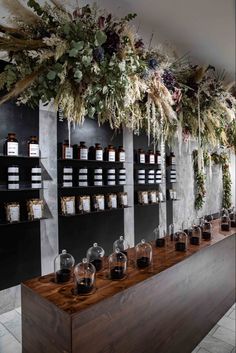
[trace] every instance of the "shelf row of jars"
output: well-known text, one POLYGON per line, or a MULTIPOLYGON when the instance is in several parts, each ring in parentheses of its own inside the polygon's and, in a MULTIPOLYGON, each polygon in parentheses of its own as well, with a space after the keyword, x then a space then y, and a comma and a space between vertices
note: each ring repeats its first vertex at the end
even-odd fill
POLYGON ((148 191, 138 191, 138 202, 140 205, 157 204, 164 201, 164 197, 162 191, 156 190, 150 190, 148 191))
POLYGON ((162 159, 160 151, 158 149, 155 153, 153 150, 148 150, 148 152, 146 152, 142 149, 141 148, 135 151, 134 150, 135 161, 136 163, 141 164, 151 164, 155 165, 155 164, 160 166, 162 163, 162 159))
MULTIPOLYGON (((28 219, 30 221, 44 218, 45 206, 44 200, 38 199, 32 199, 24 201, 26 202, 26 203, 28 219)), ((22 220, 21 215, 21 207, 20 202, 16 201, 14 202, 10 202, 4 203, 5 215, 5 219, 4 221, 8 223, 16 223, 21 221, 22 220)))
MULTIPOLYGON (((8 136, 5 141, 3 150, 4 154, 4 155, 9 156, 15 157, 19 156, 19 143, 15 133, 8 133, 8 136)), ((39 158, 40 154, 40 152, 38 140, 37 136, 31 136, 28 141, 27 146, 27 156, 30 157, 39 158)))
MULTIPOLYGON (((9 165, 7 169, 7 188, 10 190, 15 190, 20 189, 21 182, 20 177, 20 167, 17 165, 9 165)), ((30 172, 31 178, 30 185, 32 189, 35 189, 42 188, 42 170, 40 166, 36 166, 32 167, 30 172)))
POLYGON ((232 208, 228 210, 224 208, 221 211, 221 230, 224 231, 230 231, 231 227, 236 227, 236 214, 235 209, 233 206, 232 208))
POLYGON ((172 188, 173 189, 168 189, 167 191, 167 195, 169 200, 174 200, 172 201, 177 200, 177 192, 176 190, 172 188))
POLYGON ((120 162, 125 162, 125 150, 123 146, 115 147, 111 144, 104 148, 100 143, 95 143, 95 146, 87 147, 85 142, 80 142, 80 145, 74 144, 73 146, 69 144, 69 140, 65 140, 61 148, 61 159, 76 159, 84 161, 91 160, 99 161, 120 162))
POLYGON ((161 184, 163 181, 162 173, 161 169, 153 170, 155 169, 148 170, 142 169, 140 169, 136 171, 136 183, 140 185, 142 185, 149 184, 147 185, 154 184, 161 184))
POLYGON ((78 196, 65 196, 61 197, 61 211, 62 215, 66 216, 78 214, 89 213, 92 211, 103 211, 107 209, 112 209, 123 208, 128 206, 128 196, 126 192, 121 192, 119 193, 110 193, 105 195, 101 194, 92 195, 92 196, 88 195, 78 196))
POLYGON ((119 168, 118 170, 114 168, 105 169, 101 168, 89 169, 85 167, 78 170, 78 174, 76 174, 74 168, 68 166, 63 168, 62 185, 64 187, 70 187, 77 186, 81 187, 94 186, 101 186, 108 185, 106 186, 125 185, 126 183, 126 168, 119 168), (75 173, 77 177, 75 177, 75 173), (79 181, 74 180, 76 179, 79 181))

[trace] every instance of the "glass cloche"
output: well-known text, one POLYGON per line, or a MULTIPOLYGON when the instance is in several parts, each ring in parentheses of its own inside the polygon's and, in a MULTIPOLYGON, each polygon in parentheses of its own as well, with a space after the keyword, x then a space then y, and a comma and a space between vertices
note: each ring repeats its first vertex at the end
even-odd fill
POLYGON ((221 230, 224 231, 230 231, 231 225, 231 223, 228 211, 227 210, 223 208, 221 211, 221 230))
POLYGON ((174 224, 170 224, 168 228, 168 234, 171 241, 175 240, 174 239, 174 235, 175 231, 174 228, 174 224))
POLYGON ((94 266, 97 272, 101 270, 103 267, 103 263, 105 252, 103 248, 97 245, 99 244, 95 243, 94 243, 92 247, 89 248, 87 252, 87 256, 88 262, 92 263, 94 266))
POLYGON ((190 244, 193 245, 200 245, 202 237, 202 232, 200 224, 196 221, 194 221, 192 226, 190 238, 190 244))
POLYGON ((229 211, 229 215, 231 223, 231 227, 235 228, 236 226, 236 216, 235 207, 232 207, 229 211))
POLYGON ((68 254, 66 250, 62 250, 62 253, 57 256, 54 261, 54 266, 55 282, 58 283, 63 283, 67 282, 71 279, 72 271, 75 261, 72 255, 68 254))
POLYGON ((109 261, 108 259, 109 265, 109 275, 110 279, 115 280, 119 280, 125 277, 127 269, 127 259, 126 255, 122 252, 121 252, 119 248, 116 248, 114 252, 109 257, 109 261))
POLYGON ((189 237, 192 235, 192 226, 190 225, 191 221, 190 223, 189 218, 187 221, 183 221, 182 224, 182 231, 186 233, 189 237))
POLYGON ((181 230, 174 233, 175 249, 177 251, 187 251, 188 245, 188 235, 184 232, 181 230))
POLYGON ((202 230, 203 228, 202 235, 202 239, 206 240, 210 240, 212 237, 212 225, 210 221, 205 220, 202 227, 203 227, 202 230))
POLYGON ((142 239, 140 243, 136 245, 135 249, 136 257, 136 263, 137 267, 141 269, 150 266, 152 262, 152 248, 150 244, 148 243, 143 239, 142 239))
POLYGON ((129 243, 127 241, 124 237, 125 236, 120 236, 119 239, 116 240, 113 244, 113 251, 115 252, 117 248, 121 252, 127 256, 128 256, 128 250, 130 247, 129 243))
POLYGON ((160 224, 159 226, 155 228, 153 232, 154 234, 155 239, 155 243, 156 247, 164 247, 165 245, 165 239, 166 235, 165 231, 161 229, 160 224))
POLYGON ((88 294, 94 289, 95 281, 95 277, 96 271, 95 266, 91 263, 89 262, 87 258, 83 258, 81 263, 77 264, 74 269, 75 292, 77 294, 88 294))

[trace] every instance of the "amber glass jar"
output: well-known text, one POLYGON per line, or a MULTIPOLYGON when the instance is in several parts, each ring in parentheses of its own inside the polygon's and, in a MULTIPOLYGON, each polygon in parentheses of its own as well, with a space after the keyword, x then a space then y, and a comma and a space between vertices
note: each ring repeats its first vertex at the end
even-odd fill
POLYGON ((18 156, 19 150, 19 146, 17 138, 15 133, 9 133, 7 139, 5 143, 5 154, 8 156, 18 156))
POLYGON ((99 161, 103 161, 103 149, 100 143, 96 143, 95 146, 95 151, 94 149, 95 156, 95 160, 99 161))
POLYGON ((62 146, 62 159, 73 159, 73 150, 72 146, 69 145, 69 140, 64 140, 64 142, 62 146))
POLYGON ((108 145, 108 148, 106 150, 106 157, 107 161, 111 162, 115 162, 116 158, 116 151, 113 145, 108 145))
POLYGON ((117 161, 121 162, 125 162, 125 148, 124 150, 123 146, 119 146, 117 153, 117 161))
POLYGON ((153 164, 155 164, 155 155, 153 151, 151 150, 149 150, 146 156, 146 163, 153 164))
POLYGON ((80 142, 80 144, 78 148, 78 159, 81 160, 88 160, 88 149, 86 145, 85 146, 85 142, 80 142))
POLYGON ((160 151, 158 150, 157 149, 156 156, 156 161, 157 165, 161 166, 160 165, 162 164, 161 155, 160 151))
POLYGON ((171 166, 175 166, 176 164, 176 157, 174 153, 175 152, 171 152, 168 159, 168 165, 171 166))
POLYGON ((137 155, 138 159, 137 157, 137 162, 142 164, 145 163, 145 153, 142 149, 138 149, 138 154, 137 155))
POLYGON ((28 156, 31 157, 39 157, 39 147, 38 138, 35 136, 31 136, 29 141, 28 142, 28 156))

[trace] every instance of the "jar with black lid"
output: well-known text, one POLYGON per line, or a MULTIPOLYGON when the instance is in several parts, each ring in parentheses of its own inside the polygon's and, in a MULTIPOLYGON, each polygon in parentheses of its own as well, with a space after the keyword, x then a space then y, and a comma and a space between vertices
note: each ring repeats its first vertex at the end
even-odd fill
POLYGON ((107 185, 110 186, 115 186, 116 184, 116 170, 114 169, 107 169, 107 185))
POLYGON ((161 166, 162 162, 162 159, 161 154, 159 150, 157 150, 156 155, 156 162, 158 166, 161 166))
POLYGON ((15 165, 12 165, 8 167, 8 189, 10 190, 19 189, 19 166, 15 165))
POLYGON ((31 169, 31 187, 34 189, 38 189, 42 188, 42 171, 40 166, 36 166, 31 169))
POLYGON ((63 168, 63 187, 73 187, 73 168, 71 166, 67 166, 63 168))
POLYGON ((19 144, 15 133, 8 133, 8 136, 5 143, 5 154, 8 156, 18 156, 19 152, 19 144))
POLYGON ((124 168, 120 168, 118 171, 118 181, 119 185, 125 185, 126 183, 126 169, 124 168))
POLYGON ((94 186, 103 186, 103 169, 101 168, 98 168, 94 169, 94 186))
POLYGON ((78 186, 83 187, 87 187, 88 185, 88 169, 86 168, 81 168, 80 170, 79 168, 78 177, 78 186))

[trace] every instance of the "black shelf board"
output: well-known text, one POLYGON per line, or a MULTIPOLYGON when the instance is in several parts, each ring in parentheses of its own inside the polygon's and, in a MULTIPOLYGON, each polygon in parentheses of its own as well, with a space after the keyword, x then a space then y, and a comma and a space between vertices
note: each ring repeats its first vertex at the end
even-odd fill
POLYGON ((37 191, 45 189, 46 188, 41 187, 43 188, 35 188, 27 187, 23 186, 25 187, 21 187, 18 189, 9 189, 6 187, 4 187, 0 186, 0 192, 16 192, 31 191, 37 191))
POLYGON ((168 201, 172 201, 173 202, 182 200, 180 199, 168 199, 168 201))
POLYGON ((125 185, 110 185, 94 186, 80 186, 66 187, 60 186, 57 188, 61 190, 65 190, 80 189, 78 190, 83 189, 87 189, 85 190, 92 189, 108 188, 112 189, 110 188, 122 188, 127 185, 127 184, 125 185))
POLYGON ((0 226, 9 226, 23 224, 31 223, 40 222, 41 220, 45 220, 49 218, 44 217, 43 218, 31 220, 22 220, 18 222, 11 222, 13 223, 7 222, 3 222, 1 223, 0 221, 0 226))
POLYGON ((143 207, 154 206, 158 206, 162 203, 165 203, 165 201, 160 201, 162 202, 155 203, 141 204, 136 204, 133 206, 138 207, 143 207))
POLYGON ((60 219, 61 218, 65 218, 78 217, 87 215, 98 214, 107 213, 112 212, 119 211, 129 208, 131 208, 131 206, 127 206, 125 207, 120 207, 111 209, 107 209, 100 211, 94 211, 78 214, 78 213, 71 215, 65 215, 59 214, 60 219))
POLYGON ((139 167, 149 167, 154 169, 161 170, 161 168, 159 164, 155 163, 156 164, 146 163, 140 163, 134 162, 134 166, 139 167))
POLYGON ((105 161, 89 160, 70 159, 58 159, 58 162, 69 163, 87 164, 107 165, 117 165, 122 166, 125 162, 114 161, 114 162, 109 161, 105 161))
POLYGON ((8 156, 1 154, 0 153, 0 158, 7 159, 20 159, 35 160, 43 159, 46 157, 31 157, 24 155, 12 156, 8 156))

